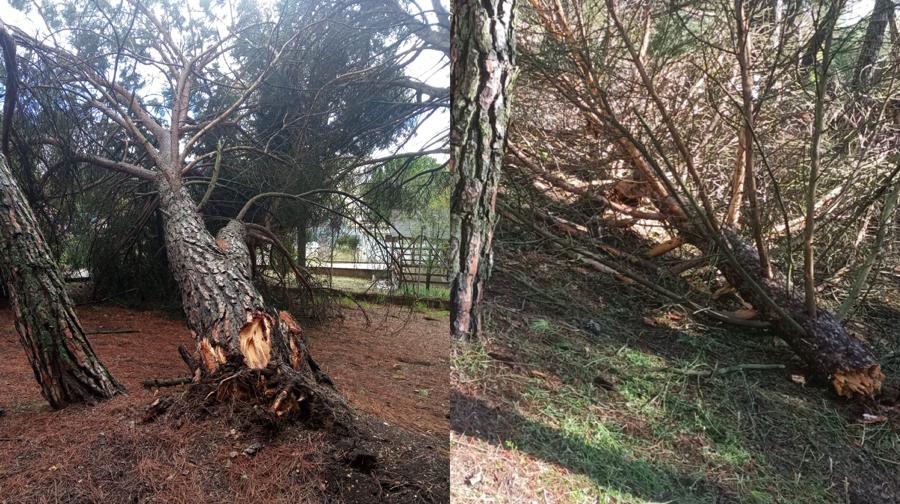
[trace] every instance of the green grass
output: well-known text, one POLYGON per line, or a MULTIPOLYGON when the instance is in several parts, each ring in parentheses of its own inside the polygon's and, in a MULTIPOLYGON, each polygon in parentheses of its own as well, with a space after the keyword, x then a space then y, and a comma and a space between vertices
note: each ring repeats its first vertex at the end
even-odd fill
POLYGON ((355 308, 353 309, 361 308, 365 310, 372 310, 378 305, 364 300, 355 300, 347 296, 343 296, 339 299, 338 303, 342 306, 349 308, 355 308))
POLYGON ((778 372, 758 371, 703 378, 658 371, 662 368, 688 369, 746 362, 768 363, 790 362, 789 352, 764 345, 759 338, 736 332, 695 328, 688 332, 670 331, 665 344, 654 350, 643 346, 644 331, 633 311, 624 319, 613 309, 601 321, 610 331, 601 341, 589 339, 547 316, 510 320, 510 331, 494 331, 495 345, 507 348, 530 374, 523 372, 515 380, 501 374, 483 346, 461 346, 451 365, 461 378, 490 389, 490 383, 515 383, 519 393, 503 401, 512 416, 519 420, 515 433, 505 440, 504 447, 566 469, 542 474, 547 486, 564 492, 572 502, 594 502, 599 495, 624 502, 716 502, 717 495, 727 494, 735 502, 764 503, 843 503, 843 488, 833 483, 845 477, 867 479, 869 471, 878 466, 882 474, 893 474, 900 465, 900 435, 887 424, 865 426, 852 422, 841 404, 832 400, 827 390, 800 387, 778 372), (614 392, 598 385, 598 378, 613 384, 614 392))
POLYGON ((471 383, 480 381, 486 379, 489 375, 489 371, 493 360, 488 354, 484 346, 477 341, 471 344, 454 346, 451 358, 451 366, 455 371, 459 373, 461 381, 471 383))
POLYGON ((450 290, 448 287, 432 286, 427 288, 422 284, 416 284, 414 285, 403 285, 398 290, 398 294, 424 298, 432 298, 449 299, 450 295, 450 290))
POLYGON ((449 319, 450 315, 449 310, 434 308, 429 307, 428 305, 420 301, 415 301, 413 304, 413 309, 427 317, 431 318, 440 319, 449 319))
MULTIPOLYGON (((339 247, 334 249, 333 260, 335 262, 349 262, 362 261, 364 258, 358 253, 355 257, 351 250, 339 247)), ((332 261, 332 254, 328 251, 324 249, 319 249, 316 253, 311 255, 310 259, 323 263, 323 267, 332 261)))
POLYGON ((354 292, 378 292, 401 296, 409 296, 417 298, 428 298, 449 299, 450 295, 450 290, 446 287, 432 286, 426 289, 423 284, 409 285, 404 285, 397 289, 391 290, 380 288, 370 280, 362 278, 322 275, 314 275, 314 278, 319 282, 325 285, 329 285, 336 289, 354 292))

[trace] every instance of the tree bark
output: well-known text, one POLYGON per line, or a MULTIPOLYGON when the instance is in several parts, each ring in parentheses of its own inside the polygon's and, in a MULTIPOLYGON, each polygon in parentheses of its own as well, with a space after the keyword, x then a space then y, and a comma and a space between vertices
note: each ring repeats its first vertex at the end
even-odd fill
POLYGON ((307 238, 308 229, 305 220, 296 226, 297 236, 297 252, 296 263, 301 268, 305 268, 307 265, 307 256, 306 251, 308 239, 307 238))
POLYGON ((55 410, 74 403, 92 404, 125 391, 113 378, 91 348, 74 310, 74 305, 66 293, 64 281, 45 241, 32 211, 13 177, 5 158, 0 158, 0 267, 15 315, 16 328, 44 397, 55 410))
POLYGON ((875 0, 875 4, 861 45, 852 80, 852 88, 859 92, 865 92, 874 75, 874 66, 883 43, 886 28, 895 8, 893 0, 875 0))
POLYGON ((290 314, 268 307, 251 280, 249 252, 246 242, 246 227, 241 221, 232 220, 214 237, 206 228, 190 196, 184 188, 175 191, 164 178, 159 178, 160 205, 164 215, 166 250, 171 269, 180 287, 187 324, 196 340, 199 368, 194 372, 197 380, 219 381, 218 396, 257 401, 277 417, 294 414, 347 424, 349 408, 311 357, 300 335, 301 329, 290 314))
MULTIPOLYGON (((736 288, 743 298, 749 302, 767 318, 771 320, 774 329, 809 367, 814 374, 829 380, 838 395, 847 397, 860 396, 872 396, 880 390, 884 377, 880 365, 862 342, 850 336, 837 318, 827 310, 819 308, 813 318, 809 316, 806 304, 805 293, 797 289, 788 290, 785 277, 779 271, 774 271, 771 277, 757 280, 763 291, 769 297, 806 331, 801 333, 797 327, 775 314, 759 292, 753 288, 733 264, 727 261, 720 261, 718 267, 730 284, 736 288)), ((758 272, 761 268, 758 252, 739 235, 731 230, 723 229, 723 234, 737 261, 746 272, 758 272)), ((709 248, 708 240, 696 240, 694 244, 701 248, 709 248)))
POLYGON ((509 90, 515 74, 514 20, 515 0, 458 0, 454 14, 452 29, 452 45, 451 162, 454 184, 451 212, 451 335, 462 340, 476 337, 481 329, 481 308, 485 284, 491 270, 493 230, 496 222, 496 199, 507 138, 507 125, 509 113, 509 90))

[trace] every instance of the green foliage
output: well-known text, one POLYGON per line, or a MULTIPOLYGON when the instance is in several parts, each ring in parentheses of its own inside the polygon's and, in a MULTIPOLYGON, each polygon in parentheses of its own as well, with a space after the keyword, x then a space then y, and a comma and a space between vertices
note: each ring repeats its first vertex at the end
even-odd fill
POLYGON ((388 215, 395 211, 410 213, 420 212, 425 209, 440 210, 448 210, 450 194, 450 173, 432 157, 425 157, 392 160, 374 169, 362 191, 368 203, 382 213, 388 215))
POLYGON ((335 242, 336 246, 353 251, 359 248, 360 240, 359 236, 355 235, 344 235, 337 238, 335 242))

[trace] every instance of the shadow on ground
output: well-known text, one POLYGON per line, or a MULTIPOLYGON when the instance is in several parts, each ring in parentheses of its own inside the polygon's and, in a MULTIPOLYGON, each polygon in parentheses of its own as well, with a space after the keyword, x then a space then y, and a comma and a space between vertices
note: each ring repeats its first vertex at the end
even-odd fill
POLYGON ((665 501, 684 496, 683 492, 673 492, 671 488, 693 489, 700 493, 714 495, 718 493, 715 486, 704 480, 692 477, 666 465, 633 458, 627 452, 590 445, 584 440, 525 418, 513 411, 490 405, 483 400, 456 392, 451 398, 451 427, 454 432, 483 440, 498 446, 515 449, 589 477, 599 485, 615 493, 625 494, 648 500, 665 501))
POLYGON ((643 293, 595 275, 574 275, 546 256, 521 254, 504 260, 494 283, 488 337, 480 344, 457 347, 452 371, 455 388, 450 400, 454 458, 453 491, 459 502, 520 502, 529 500, 562 502, 795 503, 900 503, 900 448, 899 414, 879 424, 863 424, 863 412, 885 412, 883 406, 851 404, 838 400, 827 388, 803 382, 804 366, 768 332, 700 324, 677 307, 656 302, 643 293), (722 376, 699 376, 695 373, 741 364, 778 364, 785 368, 730 373, 722 376), (504 484, 504 474, 526 473, 516 484, 504 484), (480 472, 486 473, 483 482, 459 489, 480 472))

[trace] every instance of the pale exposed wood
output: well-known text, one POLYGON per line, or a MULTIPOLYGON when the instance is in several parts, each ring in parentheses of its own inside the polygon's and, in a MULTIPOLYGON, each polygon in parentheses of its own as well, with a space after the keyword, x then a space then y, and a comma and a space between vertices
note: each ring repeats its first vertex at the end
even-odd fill
POLYGON ((647 253, 648 257, 658 257, 668 253, 684 245, 685 243, 684 239, 680 237, 675 237, 670 239, 651 248, 647 253))

